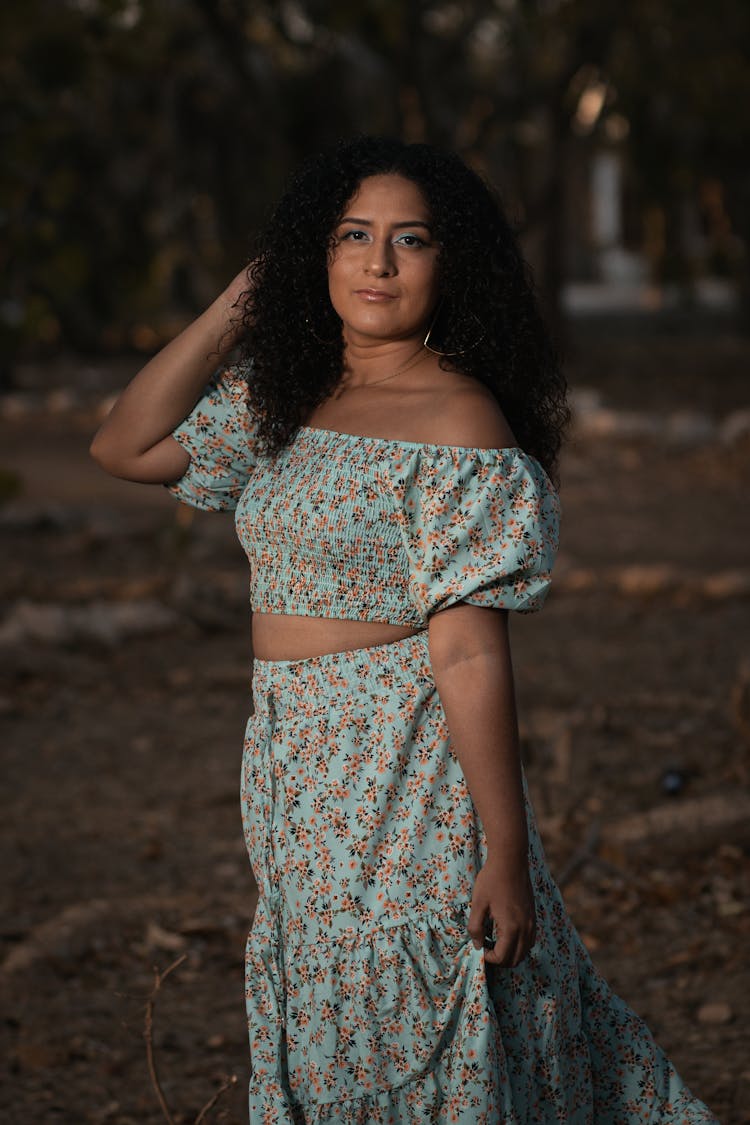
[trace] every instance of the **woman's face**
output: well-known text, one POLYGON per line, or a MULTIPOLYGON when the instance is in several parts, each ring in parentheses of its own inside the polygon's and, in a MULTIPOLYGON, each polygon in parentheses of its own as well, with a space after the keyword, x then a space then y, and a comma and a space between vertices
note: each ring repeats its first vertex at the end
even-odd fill
POLYGON ((382 174, 365 178, 345 208, 342 219, 334 231, 334 249, 328 268, 330 300, 343 323, 346 339, 380 340, 405 339, 427 329, 439 297, 438 264, 439 245, 433 239, 428 208, 420 189, 415 183, 398 174, 382 174))

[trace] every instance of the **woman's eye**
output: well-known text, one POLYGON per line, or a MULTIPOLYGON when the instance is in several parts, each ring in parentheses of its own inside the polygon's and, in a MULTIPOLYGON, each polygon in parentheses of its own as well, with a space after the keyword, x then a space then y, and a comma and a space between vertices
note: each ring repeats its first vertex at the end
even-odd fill
MULTIPOLYGON (((418 236, 411 233, 403 233, 395 239, 395 244, 405 246, 409 248, 413 248, 425 246, 427 242, 418 236)), ((370 236, 368 232, 360 229, 351 229, 341 234, 340 241, 347 241, 360 242, 368 240, 370 236)))

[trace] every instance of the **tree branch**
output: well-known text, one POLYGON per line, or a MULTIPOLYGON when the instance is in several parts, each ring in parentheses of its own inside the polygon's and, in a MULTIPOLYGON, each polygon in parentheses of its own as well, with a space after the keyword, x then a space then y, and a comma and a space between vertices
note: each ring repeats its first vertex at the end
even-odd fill
POLYGON ((154 1089, 163 1115, 168 1125, 175 1125, 174 1119, 171 1114, 159 1082, 154 1053, 153 1042, 153 1020, 156 998, 164 982, 172 972, 179 968, 186 959, 187 954, 183 954, 162 973, 154 966, 154 984, 146 1006, 144 1033, 144 1037, 146 1041, 147 1063, 151 1082, 154 1089))

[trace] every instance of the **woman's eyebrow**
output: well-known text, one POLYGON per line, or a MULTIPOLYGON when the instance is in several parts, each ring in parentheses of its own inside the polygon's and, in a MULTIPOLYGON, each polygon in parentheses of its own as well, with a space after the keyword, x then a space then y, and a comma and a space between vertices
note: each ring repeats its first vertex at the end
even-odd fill
MULTIPOLYGON (((424 221, 420 220, 413 220, 406 222, 398 222, 391 225, 396 228, 421 227, 429 231, 431 230, 430 225, 424 221)), ((348 216, 341 220, 342 223, 355 223, 359 225, 368 226, 372 226, 372 221, 366 219, 348 216)))

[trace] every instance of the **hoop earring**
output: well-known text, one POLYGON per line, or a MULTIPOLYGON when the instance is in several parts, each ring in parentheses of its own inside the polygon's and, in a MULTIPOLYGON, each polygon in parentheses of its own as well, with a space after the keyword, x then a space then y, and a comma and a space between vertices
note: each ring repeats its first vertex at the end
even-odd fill
POLYGON ((312 321, 309 317, 305 317, 305 322, 308 328, 310 335, 319 343, 325 346, 331 346, 340 341, 340 335, 336 336, 331 339, 325 340, 319 336, 312 326, 312 321))
POLYGON ((429 340, 433 325, 431 325, 423 341, 423 346, 438 356, 452 356, 460 354, 459 352, 454 352, 440 351, 429 344, 429 340))
POLYGON ((338 332, 330 339, 324 339, 318 335, 315 326, 316 321, 314 311, 308 294, 304 295, 304 311, 303 320, 305 327, 311 336, 320 344, 328 347, 341 342, 341 332, 340 321, 338 332))
POLYGON ((341 335, 339 334, 330 339, 324 339, 318 335, 313 326, 314 322, 313 318, 308 315, 304 315, 304 322, 311 336, 319 343, 325 346, 331 346, 341 341, 341 335))
POLYGON ((443 297, 439 302, 423 341, 423 346, 438 356, 449 356, 461 354, 457 352, 449 352, 441 351, 430 345, 429 340, 437 319, 443 307, 443 297))
POLYGON ((443 306, 443 299, 441 298, 426 335, 423 341, 423 346, 438 356, 452 356, 461 355, 472 349, 485 338, 485 332, 481 323, 478 319, 475 314, 471 313, 479 328, 479 334, 466 348, 455 351, 441 351, 431 346, 428 341, 443 306))

